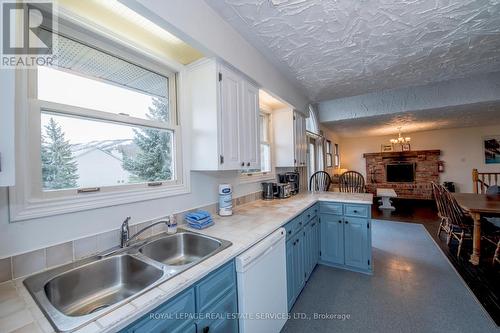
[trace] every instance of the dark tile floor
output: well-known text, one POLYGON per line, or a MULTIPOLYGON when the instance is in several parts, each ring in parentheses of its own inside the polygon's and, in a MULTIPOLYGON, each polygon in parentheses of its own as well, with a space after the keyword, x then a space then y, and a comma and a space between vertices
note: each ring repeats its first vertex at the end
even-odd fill
POLYGON ((449 247, 446 243, 446 237, 441 233, 441 238, 437 239, 437 232, 439 224, 439 220, 434 203, 431 201, 407 200, 395 200, 394 204, 398 209, 389 216, 385 215, 378 209, 376 203, 372 207, 372 217, 375 219, 381 219, 422 224, 427 230, 446 255, 455 268, 476 296, 485 309, 490 315, 499 327, 500 325, 500 265, 492 266, 491 261, 494 250, 488 243, 483 242, 484 246, 482 249, 481 264, 478 266, 473 266, 469 261, 470 254, 472 251, 472 245, 471 241, 465 242, 461 257, 457 259, 457 245, 454 240, 449 247))
POLYGON ((298 299, 292 310, 292 319, 288 320, 281 333, 324 332, 426 332, 498 332, 496 326, 473 296, 422 226, 417 224, 403 223, 379 220, 373 220, 373 250, 374 272, 372 276, 319 265, 315 270, 298 299))

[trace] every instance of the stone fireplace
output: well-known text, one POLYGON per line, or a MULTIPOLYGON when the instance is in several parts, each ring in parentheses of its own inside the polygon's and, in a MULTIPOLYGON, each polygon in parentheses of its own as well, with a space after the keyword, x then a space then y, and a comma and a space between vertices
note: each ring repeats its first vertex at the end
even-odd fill
POLYGON ((421 151, 389 152, 379 153, 366 153, 362 156, 366 159, 367 191, 371 193, 375 194, 377 188, 391 188, 395 190, 399 198, 416 199, 432 199, 432 192, 431 181, 439 182, 438 162, 439 163, 440 150, 423 150, 421 151), (414 177, 413 181, 397 182, 391 182, 387 180, 387 165, 398 165, 396 164, 409 165, 414 165, 414 177))

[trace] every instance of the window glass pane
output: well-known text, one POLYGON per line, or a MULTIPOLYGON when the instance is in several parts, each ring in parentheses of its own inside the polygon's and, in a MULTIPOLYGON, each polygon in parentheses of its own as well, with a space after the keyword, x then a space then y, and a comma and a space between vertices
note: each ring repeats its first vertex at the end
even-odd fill
POLYGON ((264 172, 270 172, 271 170, 271 158, 270 145, 268 144, 261 144, 261 171, 264 172))
POLYGON ((113 186, 125 184, 141 183, 151 181, 165 181, 174 179, 173 158, 173 132, 171 131, 106 122, 86 118, 72 117, 56 113, 42 112, 41 117, 42 146, 41 151, 43 191, 62 189, 113 186))
POLYGON ((118 114, 124 113, 137 118, 151 119, 151 109, 155 110, 157 116, 153 119, 168 122, 169 121, 168 99, 146 94, 142 92, 107 82, 81 76, 71 72, 59 70, 55 68, 43 67, 38 67, 38 99, 53 102, 86 108, 118 114))
POLYGON ((261 142, 268 142, 269 140, 269 115, 265 114, 260 114, 260 138, 261 142))

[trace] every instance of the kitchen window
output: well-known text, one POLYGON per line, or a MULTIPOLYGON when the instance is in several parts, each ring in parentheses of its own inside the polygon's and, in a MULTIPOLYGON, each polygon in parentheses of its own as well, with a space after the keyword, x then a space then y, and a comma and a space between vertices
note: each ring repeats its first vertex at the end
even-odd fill
POLYGON ((243 172, 241 180, 244 182, 248 182, 261 181, 271 179, 275 177, 274 173, 273 164, 273 158, 272 151, 273 147, 272 136, 272 123, 271 114, 265 111, 261 110, 259 117, 260 125, 260 146, 261 162, 260 169, 254 170, 250 170, 243 172))
MULTIPOLYGON (((50 203, 60 200, 62 209, 49 209, 53 214, 81 210, 79 202, 85 202, 84 206, 89 208, 143 200, 187 192, 182 170, 180 142, 180 128, 176 111, 176 74, 154 60, 131 49, 110 47, 111 51, 105 50, 108 43, 97 40, 97 45, 64 35, 54 34, 57 39, 56 60, 51 67, 40 67, 28 71, 17 84, 27 97, 24 103, 30 111, 24 117, 24 130, 29 138, 21 145, 27 150, 26 161, 31 167, 26 172, 30 178, 25 184, 30 188, 24 195, 24 202, 36 202, 40 209, 43 202, 50 203), (65 208, 64 200, 72 207, 65 208)), ((36 212, 28 212, 29 218, 38 216, 36 212)), ((13 220, 20 219, 18 212, 14 212, 13 220)), ((23 196, 22 191, 17 190, 17 195, 23 196)), ((89 41, 95 40, 91 34, 89 41)))
POLYGON ((259 117, 260 121, 260 138, 261 160, 261 172, 271 172, 272 163, 271 162, 272 157, 271 152, 270 126, 270 114, 265 113, 261 113, 259 117))

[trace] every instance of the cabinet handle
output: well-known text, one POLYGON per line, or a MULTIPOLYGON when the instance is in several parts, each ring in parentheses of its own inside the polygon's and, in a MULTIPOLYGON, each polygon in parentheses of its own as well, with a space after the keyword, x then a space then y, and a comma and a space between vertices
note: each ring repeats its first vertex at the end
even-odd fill
POLYGON ((291 234, 291 230, 290 231, 289 229, 288 234, 291 234))
POLYGON ((308 214, 307 217, 310 218, 310 214, 308 214))
POLYGON ((203 328, 203 333, 209 333, 209 327, 208 326, 206 327, 203 328))
POLYGON ((341 219, 340 221, 339 219, 338 223, 342 223, 341 219))
POLYGON ((242 161, 241 166, 244 167, 245 163, 243 162, 242 161))
POLYGON ((345 224, 348 224, 348 221, 345 221, 345 224))
POLYGON ((354 213, 358 213, 358 211, 357 210, 353 210, 354 213))
POLYGON ((247 164, 248 168, 250 166, 250 162, 248 162, 247 164))

